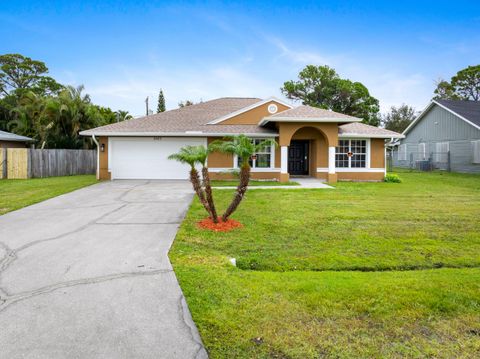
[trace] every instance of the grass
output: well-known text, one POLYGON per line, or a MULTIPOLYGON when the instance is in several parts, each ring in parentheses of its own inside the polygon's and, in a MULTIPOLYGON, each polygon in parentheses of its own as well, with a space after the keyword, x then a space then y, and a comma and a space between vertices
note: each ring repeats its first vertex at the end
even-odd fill
MULTIPOLYGON (((246 198, 233 217, 245 224, 244 228, 227 233, 214 233, 198 229, 194 223, 205 216, 198 203, 194 202, 176 238, 170 256, 191 311, 211 358, 304 358, 439 357, 478 357, 480 353, 480 187, 480 176, 436 172, 435 173, 404 172, 399 173, 403 183, 338 183, 335 190, 298 190, 294 192, 276 189, 247 192, 246 198), (236 257, 238 268, 231 267, 228 257, 236 257)), ((233 191, 215 191, 219 207, 225 208, 233 191)))
POLYGON ((6 179, 0 180, 0 215, 4 214, 8 212, 22 208, 45 200, 92 184, 97 182, 95 176, 91 175, 79 175, 77 176, 67 176, 61 177, 39 178, 22 180, 16 179, 6 179))
MULTIPOLYGON (((252 180, 249 182, 249 186, 297 186, 300 184, 297 182, 291 181, 283 183, 276 181, 260 181, 252 180)), ((211 184, 212 186, 217 187, 236 187, 238 184, 238 180, 213 180, 211 184)))

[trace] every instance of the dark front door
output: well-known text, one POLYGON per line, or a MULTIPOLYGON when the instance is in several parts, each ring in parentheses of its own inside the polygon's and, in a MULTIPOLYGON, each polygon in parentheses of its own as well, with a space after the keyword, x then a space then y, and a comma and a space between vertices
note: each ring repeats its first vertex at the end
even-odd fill
POLYGON ((290 175, 308 175, 308 164, 309 142, 304 140, 293 140, 290 144, 288 154, 288 171, 290 175))

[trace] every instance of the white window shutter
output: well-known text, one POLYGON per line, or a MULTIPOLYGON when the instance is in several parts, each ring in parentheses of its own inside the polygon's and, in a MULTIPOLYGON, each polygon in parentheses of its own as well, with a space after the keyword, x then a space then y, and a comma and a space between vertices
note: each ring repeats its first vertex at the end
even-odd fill
POLYGON ((406 144, 402 144, 399 146, 398 155, 398 159, 399 161, 403 161, 407 160, 407 146, 406 144))
POLYGON ((475 140, 477 141, 472 141, 472 163, 476 164, 480 164, 480 140, 475 140))
POLYGON ((424 143, 419 143, 418 145, 419 159, 424 160, 426 159, 426 144, 424 143))

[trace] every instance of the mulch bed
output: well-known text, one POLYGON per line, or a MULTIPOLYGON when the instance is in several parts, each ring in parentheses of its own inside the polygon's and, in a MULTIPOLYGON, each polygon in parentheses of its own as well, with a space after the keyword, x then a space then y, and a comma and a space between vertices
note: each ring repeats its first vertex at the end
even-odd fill
POLYGON ((227 232, 236 228, 243 227, 243 225, 239 222, 235 220, 231 219, 229 219, 225 222, 222 221, 220 217, 218 219, 218 223, 214 223, 211 218, 206 218, 198 222, 198 227, 202 229, 206 229, 211 230, 217 232, 227 232))

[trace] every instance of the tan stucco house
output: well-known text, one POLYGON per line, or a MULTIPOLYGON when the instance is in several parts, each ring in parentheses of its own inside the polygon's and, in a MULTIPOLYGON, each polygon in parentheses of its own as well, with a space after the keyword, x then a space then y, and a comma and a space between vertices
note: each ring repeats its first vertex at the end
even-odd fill
MULTIPOLYGON (((385 139, 402 138, 401 134, 360 123, 361 119, 327 110, 306 106, 294 107, 284 101, 274 98, 265 99, 253 98, 221 98, 157 114, 116 123, 81 132, 85 136, 91 136, 98 145, 99 150, 98 179, 184 179, 188 177, 188 167, 166 158, 186 145, 206 145, 217 139, 230 135, 244 134, 257 141, 267 138, 274 138, 280 146, 268 148, 257 154, 252 162, 252 177, 258 179, 274 179, 285 182, 292 176, 311 176, 333 183, 339 180, 383 180, 386 171, 385 150, 385 139)), ((229 178, 233 175, 228 172, 238 167, 238 158, 229 154, 213 153, 207 159, 212 178, 229 178)))

